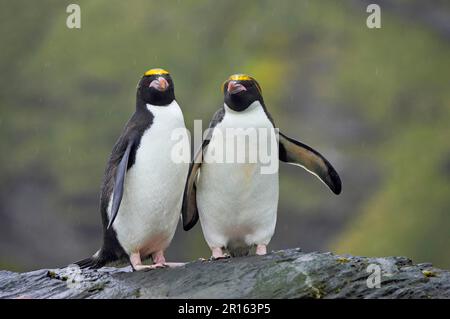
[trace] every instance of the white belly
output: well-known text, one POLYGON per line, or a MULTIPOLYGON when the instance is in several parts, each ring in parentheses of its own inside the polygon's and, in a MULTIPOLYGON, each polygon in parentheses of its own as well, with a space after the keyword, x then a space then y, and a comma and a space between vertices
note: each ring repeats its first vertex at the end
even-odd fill
MULTIPOLYGON (((200 220, 205 238, 210 247, 223 247, 241 245, 251 246, 257 244, 268 244, 273 234, 275 229, 278 200, 278 155, 276 155, 276 171, 271 174, 261 174, 261 168, 262 164, 259 160, 251 164, 247 155, 245 163, 211 163, 211 150, 221 143, 219 132, 231 127, 238 128, 273 128, 272 124, 267 118, 261 106, 257 106, 249 110, 249 114, 241 113, 231 113, 227 110, 223 119, 216 127, 202 165, 198 182, 197 199, 200 220)), ((248 153, 254 147, 259 151, 265 144, 250 144, 245 144, 248 153)), ((275 134, 272 130, 271 138, 276 139, 275 134)))
MULTIPOLYGON (((135 163, 128 171, 126 176, 122 201, 115 221, 113 225, 120 243, 127 253, 138 252, 145 256, 159 250, 163 250, 168 247, 173 237, 179 218, 185 181, 187 176, 189 164, 189 153, 184 163, 175 163, 171 158, 173 146, 181 141, 171 140, 171 135, 174 129, 185 128, 184 119, 178 105, 175 101, 168 107, 148 106, 154 115, 154 120, 152 126, 142 136, 139 148, 137 149, 135 163)), ((188 135, 180 143, 186 143, 186 149, 190 150, 188 135)))

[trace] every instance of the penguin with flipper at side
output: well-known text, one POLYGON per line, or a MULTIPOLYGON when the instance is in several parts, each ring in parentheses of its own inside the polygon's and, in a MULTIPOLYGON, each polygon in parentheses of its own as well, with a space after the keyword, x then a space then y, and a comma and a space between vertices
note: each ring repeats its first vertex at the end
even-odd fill
POLYGON ((174 83, 168 71, 161 69, 151 69, 144 74, 137 86, 136 111, 128 122, 114 147, 105 171, 101 194, 100 207, 103 225, 103 246, 93 256, 75 263, 82 268, 99 268, 114 261, 128 260, 134 270, 139 270, 181 265, 178 263, 169 263, 165 261, 164 252, 173 238, 180 215, 184 185, 180 180, 185 180, 188 173, 190 157, 190 146, 182 112, 175 98, 174 83), (187 152, 185 161, 173 161, 172 150, 176 143, 184 143, 187 152), (180 141, 172 138, 173 130, 184 130, 186 134, 180 141), (141 262, 149 256, 153 259, 153 265, 145 265, 141 262))

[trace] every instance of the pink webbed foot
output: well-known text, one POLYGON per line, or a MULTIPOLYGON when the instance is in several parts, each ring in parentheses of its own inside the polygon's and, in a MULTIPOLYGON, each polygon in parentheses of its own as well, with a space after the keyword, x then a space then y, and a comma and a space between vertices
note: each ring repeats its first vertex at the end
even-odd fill
POLYGON ((220 247, 214 247, 212 248, 211 249, 212 253, 211 260, 217 260, 230 258, 230 256, 226 254, 224 254, 222 248, 220 247))
POLYGON ((178 267, 184 266, 185 264, 186 263, 176 262, 166 262, 163 251, 158 251, 152 255, 153 261, 158 264, 162 264, 165 267, 173 268, 178 267))
POLYGON ((152 254, 153 265, 143 265, 141 259, 140 253, 134 253, 130 255, 130 262, 134 271, 139 271, 143 270, 143 271, 156 269, 161 268, 165 268, 170 267, 168 268, 180 267, 185 265, 185 263, 175 262, 166 262, 163 251, 158 251, 152 254))
POLYGON ((149 265, 143 265, 142 262, 141 257, 139 252, 135 253, 132 253, 130 256, 130 261, 133 271, 139 271, 151 269, 149 265))
POLYGON ((141 256, 139 252, 135 253, 130 254, 130 262, 134 271, 144 271, 156 269, 161 268, 165 268, 165 262, 164 257, 162 253, 157 256, 153 256, 153 258, 154 264, 150 265, 143 265, 142 263, 141 256))
POLYGON ((256 255, 266 255, 267 253, 267 246, 265 245, 259 244, 261 245, 257 245, 256 250, 256 255))

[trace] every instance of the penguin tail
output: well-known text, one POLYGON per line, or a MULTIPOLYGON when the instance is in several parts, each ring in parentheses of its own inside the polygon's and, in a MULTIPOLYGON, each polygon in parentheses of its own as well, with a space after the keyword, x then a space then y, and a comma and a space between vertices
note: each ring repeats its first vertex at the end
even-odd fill
POLYGON ((227 249, 231 257, 241 257, 248 256, 250 253, 252 247, 245 245, 245 243, 237 242, 233 242, 228 245, 227 249))
POLYGON ((78 261, 73 264, 79 265, 78 266, 82 269, 89 268, 93 269, 97 269, 102 267, 107 263, 106 261, 98 251, 97 253, 92 256, 78 261))
POLYGON ((251 249, 242 247, 238 248, 237 248, 229 250, 231 257, 244 257, 249 255, 251 249))

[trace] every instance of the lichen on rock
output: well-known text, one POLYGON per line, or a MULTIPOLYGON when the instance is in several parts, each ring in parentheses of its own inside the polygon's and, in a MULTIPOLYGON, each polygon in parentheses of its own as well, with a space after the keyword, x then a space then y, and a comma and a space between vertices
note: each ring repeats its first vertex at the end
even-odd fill
POLYGON ((24 273, 0 271, 0 298, 233 298, 450 298, 450 272, 435 268, 430 264, 414 264, 408 258, 397 257, 370 258, 345 255, 340 257, 330 253, 309 252, 305 254, 299 248, 273 252, 265 256, 254 256, 213 261, 203 260, 191 262, 182 267, 167 269, 157 269, 146 272, 132 272, 130 267, 120 268, 107 267, 97 270, 87 270, 75 269, 73 265, 60 269, 40 270, 24 273), (370 276, 377 276, 376 272, 367 271, 370 264, 373 269, 379 270, 379 288, 369 285, 370 276))

